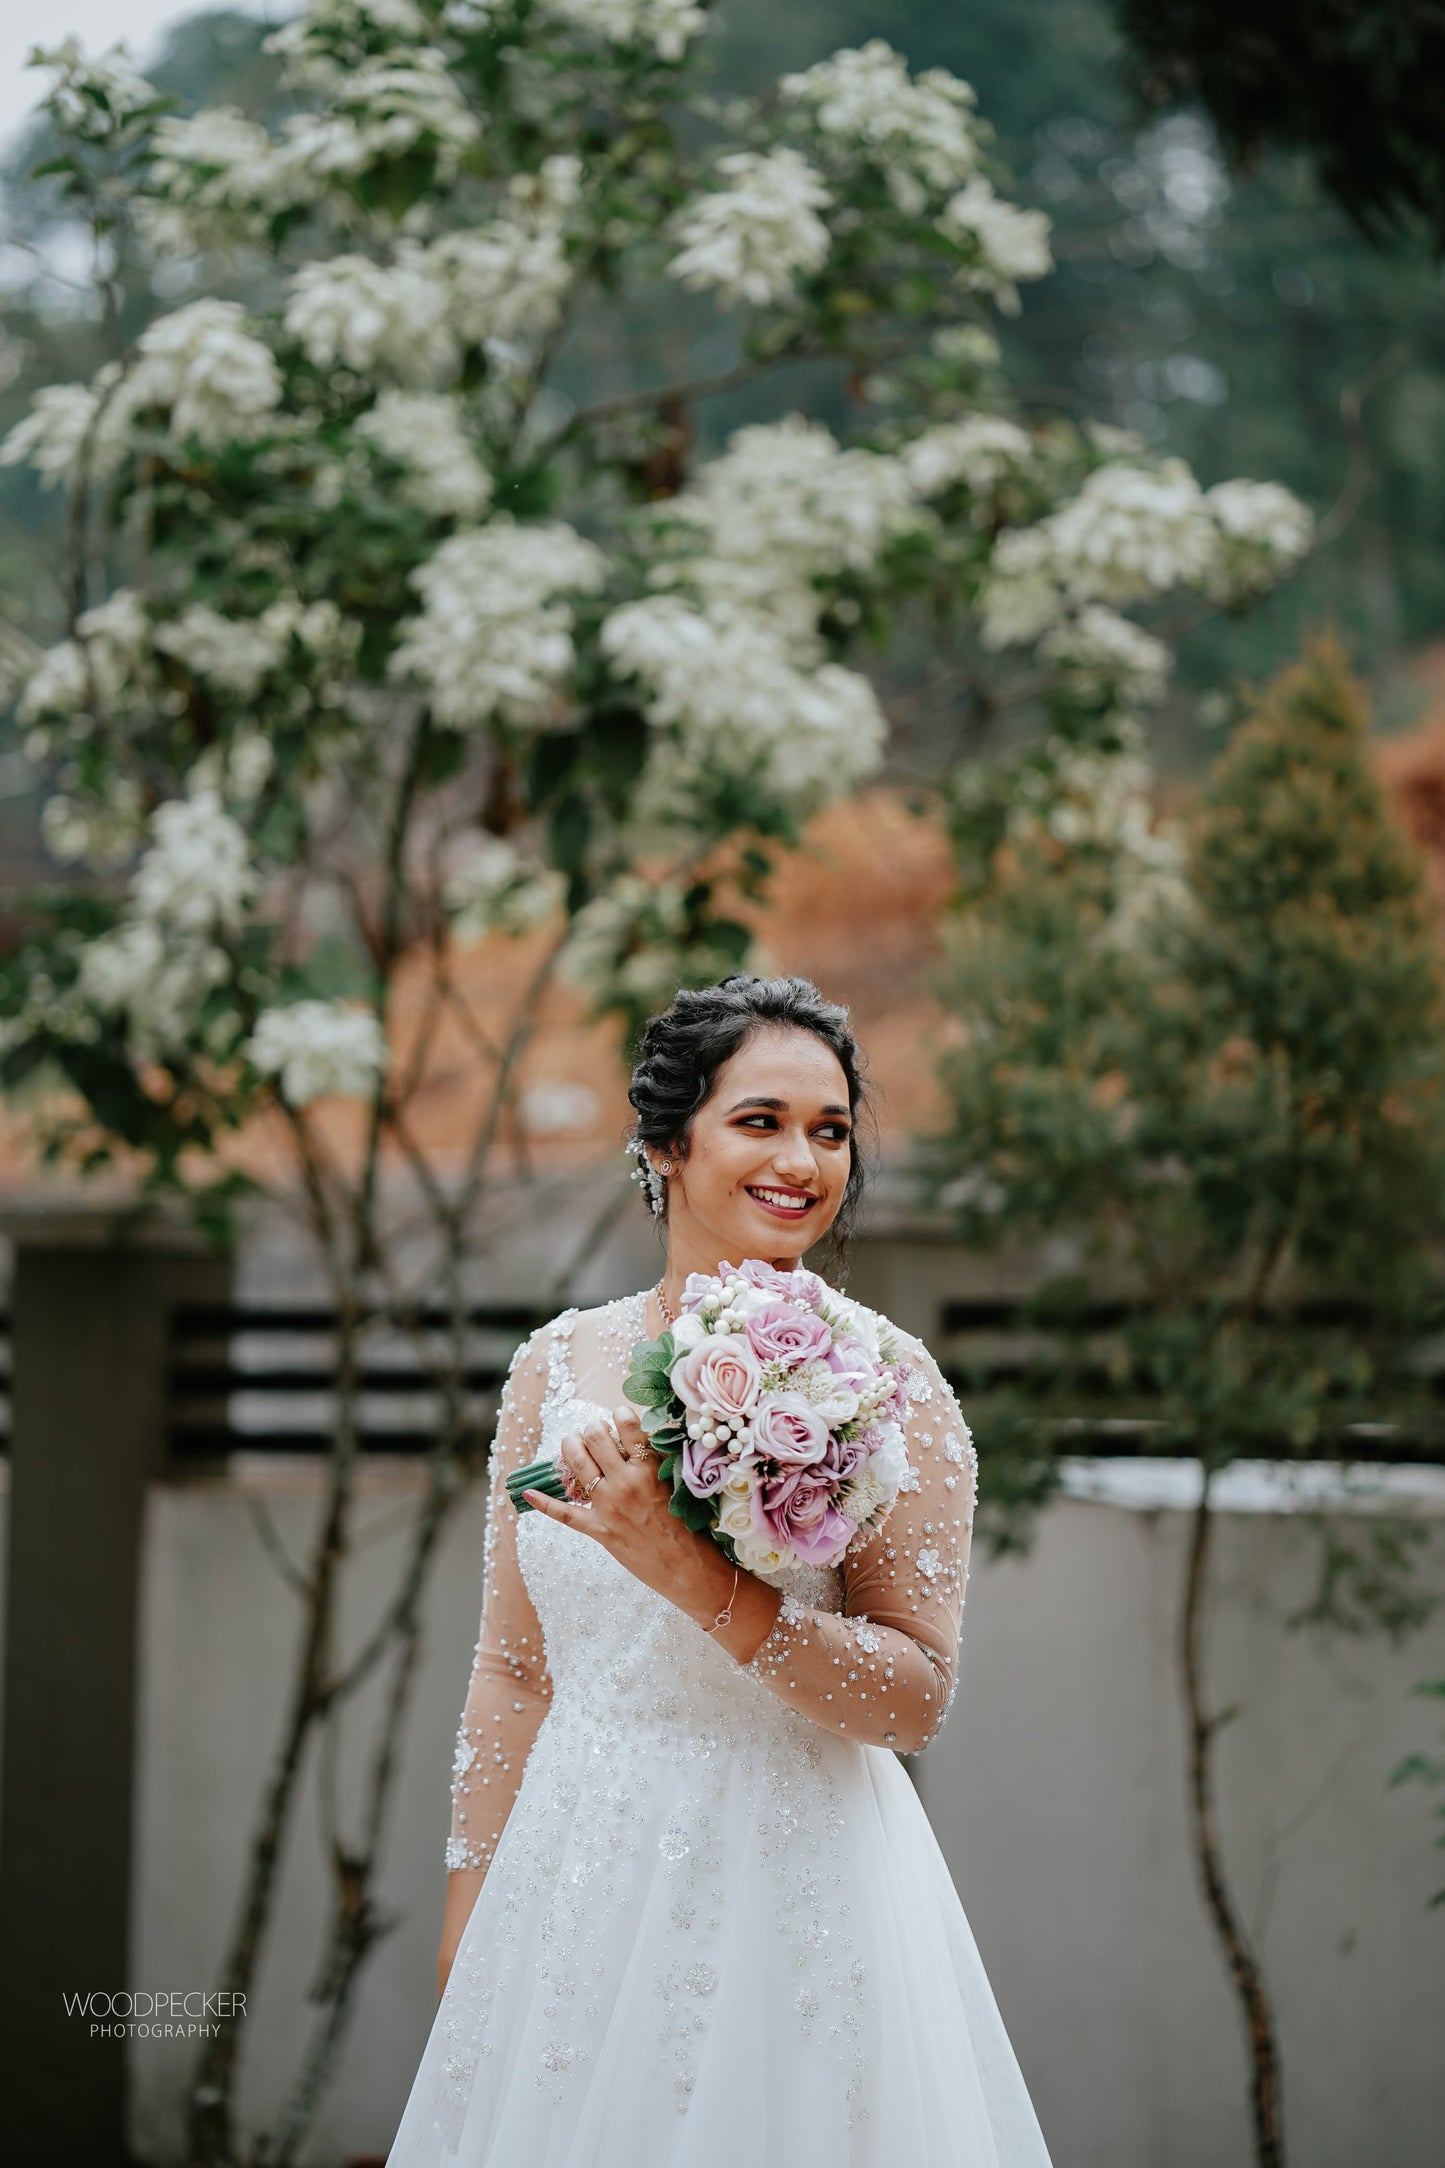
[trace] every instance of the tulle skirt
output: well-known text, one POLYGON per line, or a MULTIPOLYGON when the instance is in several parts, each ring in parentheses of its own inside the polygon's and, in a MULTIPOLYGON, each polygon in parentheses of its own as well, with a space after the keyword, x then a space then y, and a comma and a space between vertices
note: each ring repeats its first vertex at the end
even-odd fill
POLYGON ((912 1783, 890 1751, 851 1743, 797 1718, 783 1750, 730 1745, 726 1738, 567 1720, 554 1708, 539 1733, 514 1807, 465 1931, 389 2156, 389 2168, 1048 2168, 1048 2151, 958 1895, 912 1783))

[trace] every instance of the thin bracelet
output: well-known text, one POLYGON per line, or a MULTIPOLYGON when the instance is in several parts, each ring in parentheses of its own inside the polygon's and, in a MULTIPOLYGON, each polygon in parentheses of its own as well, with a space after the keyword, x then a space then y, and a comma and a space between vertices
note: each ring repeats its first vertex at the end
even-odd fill
POLYGON ((739 1570, 735 1565, 734 1581, 726 1607, 717 1614, 712 1626, 705 1629, 711 1633, 731 1622, 732 1606, 736 1595, 739 1577, 739 1570))

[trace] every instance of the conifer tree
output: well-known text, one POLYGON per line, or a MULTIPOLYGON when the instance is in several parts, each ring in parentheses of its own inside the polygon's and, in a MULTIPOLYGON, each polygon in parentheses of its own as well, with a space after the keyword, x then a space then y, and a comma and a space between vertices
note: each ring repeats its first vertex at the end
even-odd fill
MULTIPOLYGON (((1284 2160, 1275 2023, 1263 1974, 1228 1883, 1215 1814, 1212 1757, 1220 1716, 1209 1708, 1201 1641, 1215 1474, 1236 1457, 1351 1456, 1356 1423, 1430 1421, 1406 1355, 1432 1303, 1445 1172, 1445 981, 1421 869, 1370 771, 1366 703, 1336 638, 1322 634, 1264 690, 1177 828, 1151 820, 1143 765, 1058 753, 1047 790, 1018 806, 994 858, 988 891, 959 926, 947 983, 963 1038, 946 1063, 952 1122, 929 1146, 937 1185, 969 1233, 1072 1235, 1078 1271, 1039 1290, 1034 1310, 1052 1330, 996 1426, 1012 1475, 999 1488, 1044 1496, 1055 1477, 1054 1450, 1083 1412, 1139 1419, 1150 1450, 1196 1456, 1203 1467, 1180 1610, 1179 1671, 1186 1708, 1193 1839, 1204 1895, 1246 2021, 1257 2161, 1284 2160), (1118 1303, 1101 1331, 1100 1266, 1118 1303)), ((1410 1571, 1420 1529, 1371 1516, 1366 1536, 1347 1539, 1326 1521, 1320 1594, 1304 1617, 1404 1633, 1432 1608, 1410 1571)))

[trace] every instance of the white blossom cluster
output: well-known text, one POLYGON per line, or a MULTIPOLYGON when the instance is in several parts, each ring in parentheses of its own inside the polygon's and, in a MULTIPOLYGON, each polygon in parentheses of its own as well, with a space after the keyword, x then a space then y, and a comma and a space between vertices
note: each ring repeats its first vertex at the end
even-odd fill
POLYGON ((136 200, 135 213, 142 234, 157 251, 183 255, 196 253, 212 243, 250 234, 277 214, 295 206, 297 175, 285 173, 278 163, 275 146, 265 127, 231 107, 214 107, 190 116, 165 115, 157 124, 152 139, 147 193, 136 200))
POLYGON ((544 0, 544 12, 554 19, 622 46, 649 46, 660 59, 674 64, 683 58, 690 43, 707 27, 706 9, 692 0, 544 0))
MULTIPOLYGON (((132 589, 118 589, 104 602, 84 612, 77 620, 75 635, 45 652, 22 688, 16 713, 21 724, 52 722, 111 708, 122 696, 145 651, 150 634, 149 618, 139 597, 132 589)), ((49 747, 42 744, 33 749, 42 755, 49 747)))
POLYGON ((459 403, 448 394, 385 389, 356 426, 356 433, 404 472, 399 494, 433 517, 476 520, 485 512, 492 496, 492 478, 478 457, 465 428, 459 403))
POLYGON ((308 999, 264 1010, 246 1046, 246 1053, 259 1073, 279 1077, 281 1090, 289 1103, 298 1108, 326 1096, 359 1096, 369 1094, 386 1063, 387 1050, 381 1024, 373 1012, 338 1001, 308 999))
POLYGON ((179 440, 193 436, 209 447, 250 436, 262 429, 279 403, 282 386, 276 362, 269 348, 246 329, 246 310, 237 303, 205 297, 153 321, 137 341, 138 362, 121 391, 133 411, 154 406, 169 410, 170 433, 179 440))
POLYGON ((1009 474, 1027 468, 1034 458, 1034 444, 1027 430, 1005 416, 979 412, 933 425, 902 447, 898 456, 911 484, 921 498, 932 500, 959 486, 973 495, 986 496, 1009 474))
POLYGON ((227 982, 231 969, 224 951, 207 940, 178 940, 153 920, 131 919, 86 945, 76 988, 81 1000, 102 1014, 126 1014, 129 1037, 138 1056, 161 1059, 180 1050, 192 1035, 196 1014, 212 989, 227 982))
MULTIPOLYGON (((47 853, 60 864, 83 864, 97 871, 121 867, 132 859, 144 831, 145 809, 139 782, 125 774, 109 777, 103 797, 90 792, 81 799, 59 789, 46 798, 40 812, 40 831, 47 853)), ((73 769, 62 773, 73 783, 73 769)))
POLYGON ((1076 497, 1030 527, 1003 530, 981 598, 984 644, 996 647, 1033 641, 1075 606, 1094 601, 1125 608, 1181 587, 1198 588, 1222 600, 1231 590, 1232 568, 1244 559, 1253 582, 1277 576, 1301 554, 1311 532, 1308 512, 1277 485, 1269 485, 1262 503, 1250 494, 1251 485, 1223 485, 1225 514, 1237 523, 1235 532, 1226 536, 1214 492, 1205 493, 1183 460, 1168 457, 1152 469, 1122 460, 1094 469, 1076 497), (1297 509, 1287 518, 1284 499, 1297 509))
POLYGON ((1021 307, 1016 282, 1043 277, 1053 266, 1049 244, 1050 222, 1045 212, 1018 207, 999 197, 985 177, 977 174, 947 204, 937 223, 939 231, 952 242, 966 244, 974 258, 955 273, 964 288, 988 292, 1005 313, 1017 314, 1021 307))
POLYGON ((110 478, 124 456, 127 442, 125 411, 115 405, 112 395, 121 373, 115 364, 107 364, 91 385, 61 384, 39 388, 28 414, 10 430, 0 448, 0 466, 29 465, 35 468, 46 488, 78 480, 83 466, 96 481, 110 478))
POLYGON ((814 634, 822 602, 816 583, 843 572, 869 573, 890 541, 921 523, 915 488, 902 460, 863 449, 842 449, 825 426, 794 413, 773 424, 750 425, 734 433, 724 453, 701 469, 692 487, 668 503, 667 513, 684 539, 683 556, 672 572, 696 588, 715 612, 744 608, 802 643, 814 634))
POLYGON ((281 667, 295 639, 315 658, 329 658, 341 664, 355 650, 360 628, 345 620, 329 600, 304 605, 295 594, 285 594, 252 619, 233 619, 203 603, 190 604, 176 618, 159 623, 152 632, 153 645, 224 696, 243 701, 255 696, 267 676, 281 667))
POLYGON ((340 364, 361 374, 378 370, 404 384, 428 384, 453 370, 458 352, 448 317, 448 292, 418 247, 399 249, 395 262, 381 263, 363 255, 350 253, 305 264, 289 280, 284 326, 318 369, 340 364))
POLYGON ((55 79, 45 99, 57 125, 66 133, 91 143, 102 143, 120 131, 131 120, 155 107, 160 96, 155 87, 135 70, 124 40, 96 58, 89 58, 73 35, 54 48, 34 48, 31 63, 53 70, 55 79))
POLYGON ((614 610, 602 626, 601 648, 619 675, 638 679, 648 720, 671 733, 671 745, 654 758, 647 798, 661 810, 671 794, 680 809, 698 771, 745 777, 776 793, 802 812, 873 773, 881 756, 886 725, 868 680, 824 658, 818 623, 827 598, 820 583, 847 572, 868 573, 892 538, 917 525, 922 515, 905 468, 889 455, 840 448, 825 427, 794 415, 778 423, 744 428, 666 510, 675 553, 655 566, 654 584, 693 591, 657 593, 614 610))
POLYGON ((547 331, 556 322, 574 275, 565 247, 567 219, 581 192, 582 168, 576 156, 558 154, 545 160, 535 173, 515 175, 509 183, 507 210, 501 217, 442 236, 427 252, 425 262, 441 276, 447 296, 446 313, 458 339, 470 345, 547 331))
POLYGON ((108 479, 126 456, 136 415, 153 410, 166 410, 170 435, 178 439, 194 437, 210 447, 255 435, 266 427, 281 399, 282 381, 270 349, 247 329, 246 311, 237 303, 206 298, 157 319, 141 334, 131 368, 106 363, 91 385, 56 385, 39 390, 30 413, 10 431, 0 449, 0 464, 33 464, 47 483, 77 481, 83 466, 93 480, 108 479))
POLYGON ((79 998, 103 1014, 125 1014, 132 1047, 140 1055, 163 1057, 184 1045, 193 1033, 196 1014, 209 992, 229 979, 231 964, 216 936, 236 932, 258 885, 246 835, 210 788, 196 787, 185 797, 160 805, 150 819, 151 842, 135 870, 125 917, 116 927, 85 947, 77 984, 79 998))
POLYGON ((1054 667, 1083 693, 1095 697, 1110 696, 1126 707, 1154 702, 1163 696, 1172 664, 1171 651, 1163 642, 1104 605, 1087 604, 1076 614, 1052 628, 1038 644, 1039 658, 1054 667))
POLYGON ((423 599, 424 609, 406 624, 391 663, 393 674, 425 686, 434 718, 448 728, 477 729, 495 716, 519 725, 544 725, 553 719, 574 659, 571 593, 600 590, 606 580, 606 561, 601 551, 563 523, 518 524, 501 515, 486 526, 454 535, 410 576, 423 599))
POLYGON ((136 914, 184 935, 239 931, 245 909, 256 891, 257 879, 245 833, 211 790, 199 789, 190 795, 160 804, 151 817, 152 843, 141 859, 132 882, 131 897, 136 914))
POLYGON ((1187 911, 1189 898, 1182 841, 1176 828, 1156 815, 1153 771, 1142 751, 1142 737, 1137 727, 1125 730, 1121 747, 1110 752, 1050 741, 1045 764, 1024 770, 1009 821, 1010 833, 1021 836, 1038 827, 1067 849, 1090 848, 1108 853, 1115 899, 1105 937, 1124 944, 1138 937, 1158 913, 1187 911))
POLYGON ((715 290, 726 302, 766 305, 790 293, 797 273, 817 271, 828 258, 830 231, 818 214, 832 199, 820 174, 796 151, 785 146, 763 153, 738 151, 719 158, 716 169, 728 185, 694 199, 674 221, 671 235, 680 248, 667 271, 691 290, 715 290))
POLYGON ((1220 537, 1217 567, 1208 590, 1228 601, 1275 585, 1282 573, 1306 554, 1313 540, 1313 519, 1309 510, 1293 493, 1280 484, 1238 478, 1216 484, 1204 493, 1204 502, 1220 537))
POLYGON ((928 199, 958 187, 975 172, 978 154, 973 119, 976 96, 971 86, 942 69, 930 69, 911 79, 905 59, 879 38, 856 49, 842 49, 806 71, 785 76, 779 86, 783 100, 807 109, 818 132, 843 147, 863 154, 882 171, 896 205, 906 216, 920 215, 928 199))
POLYGON ((556 320, 573 277, 565 246, 566 217, 580 187, 580 166, 574 157, 547 159, 537 173, 512 178, 505 215, 441 237, 428 246, 404 242, 388 264, 354 252, 305 264, 289 281, 285 328, 319 369, 341 364, 358 372, 380 371, 404 385, 432 385, 454 372, 462 346, 546 331, 556 320))
POLYGON ((266 50, 284 60, 288 82, 326 94, 343 78, 394 47, 413 48, 427 44, 428 18, 413 0, 311 0, 300 14, 266 37, 266 50))
POLYGON ((696 610, 677 596, 660 595, 623 605, 602 626, 601 647, 621 677, 637 677, 645 688, 643 706, 652 724, 677 727, 678 746, 672 756, 658 755, 651 783, 652 806, 663 815, 671 790, 681 811, 698 767, 756 782, 802 812, 853 787, 877 769, 886 733, 886 723, 869 680, 835 663, 801 666, 778 634, 763 623, 734 614, 722 617, 696 610))
POLYGON ((421 146, 431 149, 441 182, 454 180, 464 154, 479 140, 480 126, 454 77, 447 54, 427 39, 427 22, 419 9, 400 0, 361 6, 320 0, 268 38, 267 48, 283 57, 287 85, 324 100, 323 110, 290 115, 277 139, 232 109, 164 120, 156 130, 147 191, 138 204, 143 229, 153 244, 190 252, 241 233, 256 236, 277 213, 328 204, 335 214, 354 220, 358 212, 345 187, 380 165, 397 160, 421 146))
POLYGON ((521 935, 548 920, 561 905, 563 881, 554 870, 524 858, 507 838, 482 834, 467 837, 460 852, 454 855, 442 882, 442 898, 455 940, 465 944, 479 942, 495 931, 521 935))

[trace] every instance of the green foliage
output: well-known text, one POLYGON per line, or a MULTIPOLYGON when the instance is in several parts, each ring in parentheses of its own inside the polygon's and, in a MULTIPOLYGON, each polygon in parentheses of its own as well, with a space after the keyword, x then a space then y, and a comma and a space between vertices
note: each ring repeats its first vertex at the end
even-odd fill
POLYGON ((1119 22, 1132 50, 1133 76, 1143 99, 1155 106, 1199 102, 1209 111, 1233 157, 1251 163, 1269 146, 1307 152, 1328 189, 1371 238, 1415 219, 1424 224, 1437 251, 1445 252, 1445 15, 1427 0, 1317 0, 1306 8, 1280 0, 1115 0, 1119 22))
MULTIPOLYGON (((1402 1759, 1390 1776, 1391 1785, 1396 1786, 1408 1782, 1422 1782, 1432 1787, 1445 1786, 1445 1754, 1437 1755, 1415 1752, 1402 1759)), ((1417 1695, 1445 1701, 1445 1677, 1418 1682, 1414 1690, 1417 1695)), ((1430 1898, 1430 1909, 1445 1906, 1445 1886, 1430 1898)), ((1445 1825, 1445 1801, 1441 1801, 1432 1809, 1432 1818, 1445 1825)), ((1445 1827, 1435 1839, 1437 1849, 1445 1849, 1445 1827)))
MULTIPOLYGON (((1050 807, 1017 813, 993 858, 987 892, 960 915, 942 988, 962 1038, 943 1064, 951 1119, 927 1148, 933 1186, 970 1240, 1047 1236, 1075 1262, 1052 1274, 1033 1300, 1034 1351, 1016 1390, 979 1414, 980 1449, 1015 1463, 1014 1489, 1045 1491, 1038 1469, 1053 1451, 1079 1449, 1079 1418, 1124 1417, 1148 1425, 1149 1450, 1195 1454, 1213 1467, 1243 1453, 1273 1458, 1347 1451, 1353 1423, 1430 1424, 1424 1384, 1408 1361, 1413 1337, 1438 1312, 1436 1243, 1445 1196, 1445 982, 1419 864, 1390 817, 1368 763, 1365 702, 1335 638, 1324 635, 1261 693, 1177 833, 1075 835, 1050 807)), ((1397 1626, 1409 1544, 1327 1575, 1316 1615, 1354 1611, 1397 1626)))

